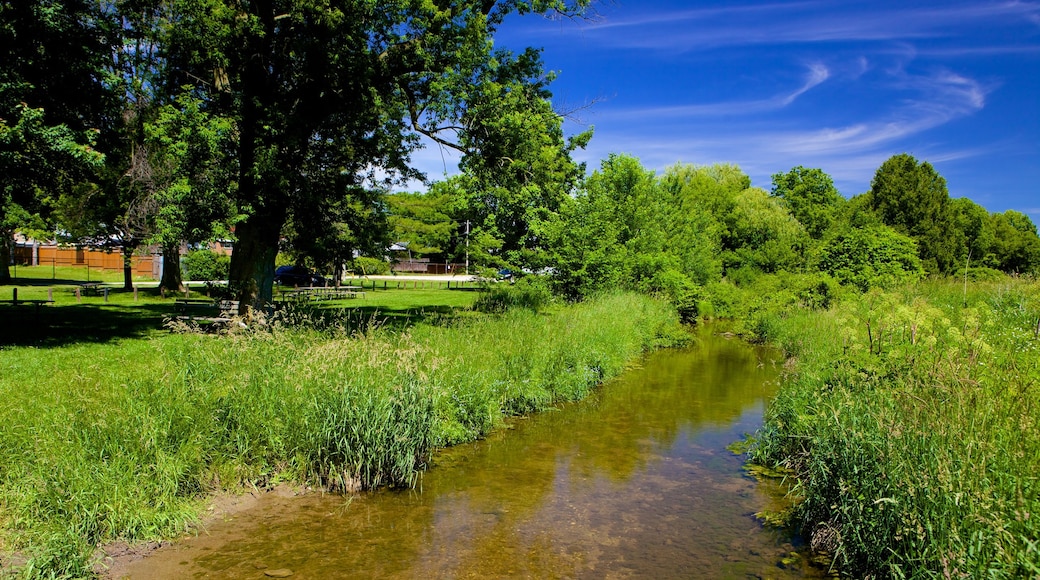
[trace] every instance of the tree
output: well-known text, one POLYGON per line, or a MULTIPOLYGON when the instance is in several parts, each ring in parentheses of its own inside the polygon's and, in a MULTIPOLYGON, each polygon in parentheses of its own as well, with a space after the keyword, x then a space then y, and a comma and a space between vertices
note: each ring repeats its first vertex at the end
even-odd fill
POLYGON ((821 238, 826 230, 833 224, 844 200, 833 184, 831 177, 819 169, 796 166, 786 173, 777 173, 772 176, 772 186, 771 195, 784 200, 791 213, 805 228, 808 233, 815 239, 821 238))
POLYGON ((958 264, 972 263, 979 264, 984 264, 993 244, 993 231, 989 212, 968 198, 957 198, 950 201, 950 208, 954 230, 961 234, 964 243, 957 253, 958 264))
POLYGON ((418 146, 420 134, 442 142, 461 143, 468 150, 490 149, 497 134, 475 112, 488 110, 490 103, 470 108, 496 93, 483 86, 495 78, 502 87, 537 87, 544 74, 529 62, 530 52, 518 57, 504 51, 492 51, 490 39, 507 14, 580 10, 588 0, 425 1, 265 0, 238 2, 215 0, 175 0, 176 20, 169 47, 174 84, 196 83, 212 113, 233 118, 238 129, 236 205, 243 218, 236 226, 236 244, 231 266, 231 281, 244 309, 270 300, 275 258, 283 228, 290 219, 301 232, 329 201, 417 175, 409 165, 409 152, 418 146))
POLYGON ((883 222, 898 231, 915 239, 918 243, 921 258, 926 270, 935 273, 948 273, 956 270, 959 262, 956 249, 963 245, 963 240, 958 239, 951 242, 950 235, 961 235, 952 225, 946 182, 928 162, 918 163, 913 156, 904 153, 889 158, 877 170, 872 181, 869 200, 871 208, 876 212, 883 222))
POLYGON ((805 252, 809 239, 803 226, 776 197, 772 197, 759 188, 749 188, 735 195, 732 210, 721 218, 726 227, 722 242, 724 264, 729 270, 746 266, 761 272, 771 273, 782 270, 794 270, 803 265, 805 252))
POLYGON ((112 111, 113 99, 100 73, 119 36, 103 5, 87 0, 23 0, 17 1, 0 1, 0 98, 0 172, 4 177, 0 190, 0 283, 9 282, 10 244, 15 230, 39 236, 51 236, 50 201, 61 192, 87 179, 101 167, 104 157, 96 148, 99 130, 107 124, 112 111))
POLYGON ((147 194, 141 201, 147 205, 149 241, 160 246, 164 257, 160 288, 175 292, 182 288, 180 264, 180 244, 185 241, 190 245, 210 240, 217 236, 228 238, 234 218, 234 209, 231 196, 234 166, 231 154, 233 125, 230 119, 213 116, 205 112, 201 100, 186 90, 169 103, 158 108, 153 120, 145 124, 144 149, 148 151, 149 177, 147 194))
POLYGON ((462 136, 458 148, 466 152, 459 166, 468 178, 459 219, 476 224, 481 232, 492 232, 501 243, 498 251, 503 264, 518 268, 539 268, 545 265, 546 246, 539 233, 543 224, 558 212, 563 201, 572 193, 584 174, 584 165, 572 161, 571 154, 576 148, 585 147, 592 134, 590 130, 564 140, 561 116, 555 112, 549 100, 546 84, 552 77, 523 83, 515 78, 539 78, 540 61, 536 52, 530 50, 518 58, 513 66, 483 71, 475 83, 465 120, 470 130, 462 136))
POLYGON ((112 98, 111 111, 99 135, 99 147, 105 154, 105 166, 86 183, 59 193, 56 218, 68 241, 119 250, 123 256, 124 289, 132 289, 132 258, 137 249, 152 238, 153 218, 158 206, 155 195, 156 179, 162 179, 153 165, 153 152, 147 140, 146 128, 166 99, 161 83, 165 72, 161 49, 164 21, 168 16, 162 3, 147 0, 99 4, 104 15, 117 31, 111 50, 97 72, 112 98))
POLYGON ((994 267, 1009 273, 1028 273, 1040 270, 1040 239, 1035 225, 1026 214, 1013 210, 991 215, 989 226, 992 230, 993 238, 989 259, 994 267))
POLYGON ((451 194, 441 183, 432 184, 426 193, 397 193, 386 196, 389 225, 393 241, 407 242, 410 252, 423 256, 449 256, 454 248, 453 240, 459 229, 459 224, 451 214, 451 194))
POLYGON ((841 228, 835 229, 820 247, 816 260, 816 266, 820 271, 828 273, 843 284, 853 286, 863 291, 876 287, 883 288, 918 280, 924 274, 915 240, 887 226, 876 225, 862 228, 841 228))
POLYGON ((658 197, 656 179, 653 171, 643 168, 638 160, 629 156, 612 154, 601 163, 601 167, 589 177, 577 195, 564 203, 558 219, 547 226, 547 237, 553 250, 554 281, 558 291, 570 298, 579 298, 593 294, 605 288, 633 288, 636 283, 633 270, 633 253, 636 249, 635 238, 654 224, 643 221, 649 216, 640 210, 642 205, 653 201, 658 197))

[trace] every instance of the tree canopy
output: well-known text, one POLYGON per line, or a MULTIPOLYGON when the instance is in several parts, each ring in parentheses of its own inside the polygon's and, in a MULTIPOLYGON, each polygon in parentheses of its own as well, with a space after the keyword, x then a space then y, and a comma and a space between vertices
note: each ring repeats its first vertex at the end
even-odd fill
MULTIPOLYGON (((272 0, 243 3, 218 0, 175 0, 176 26, 170 30, 168 51, 173 83, 191 83, 213 113, 232 118, 238 127, 236 204, 243 217, 236 227, 237 242, 231 265, 231 281, 244 305, 269 301, 278 242, 288 221, 298 230, 329 229, 325 216, 352 205, 343 200, 364 198, 363 192, 419 176, 408 161, 421 136, 482 154, 463 160, 479 176, 486 167, 495 174, 532 172, 540 147, 506 158, 523 147, 508 139, 524 126, 510 123, 513 115, 545 114, 544 72, 536 52, 513 53, 492 48, 491 38, 509 12, 579 11, 585 3, 548 0, 488 2, 393 2, 272 0)), ((543 134, 536 132, 519 138, 520 144, 543 134)), ((521 238, 527 232, 521 228, 506 239, 521 238)))
POLYGON ((844 200, 836 189, 830 176, 819 169, 798 166, 785 173, 777 173, 772 176, 772 195, 784 200, 793 215, 813 238, 820 238, 833 223, 844 200))
POLYGON ((917 240, 921 258, 926 270, 935 273, 948 273, 956 268, 960 260, 956 250, 963 245, 961 240, 951 243, 950 236, 956 234, 952 224, 948 193, 945 179, 927 162, 919 162, 911 155, 904 153, 889 158, 878 168, 872 181, 869 197, 870 206, 885 224, 917 240))

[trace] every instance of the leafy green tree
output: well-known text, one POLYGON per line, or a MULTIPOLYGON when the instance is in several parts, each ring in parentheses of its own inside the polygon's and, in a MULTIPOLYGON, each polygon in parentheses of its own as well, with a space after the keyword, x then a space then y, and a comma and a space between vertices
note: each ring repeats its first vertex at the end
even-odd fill
POLYGON ((777 173, 772 176, 772 186, 771 195, 784 200, 793 216, 804 226, 806 231, 815 239, 819 239, 829 229, 836 219, 844 200, 833 184, 832 178, 820 169, 798 166, 785 173, 777 173))
POLYGON ((149 175, 147 192, 141 202, 148 205, 147 213, 149 241, 161 246, 164 259, 160 287, 170 291, 180 290, 182 286, 179 258, 182 241, 192 245, 211 240, 216 237, 229 238, 234 218, 234 208, 232 198, 234 161, 230 154, 234 128, 230 119, 213 116, 206 112, 200 99, 186 91, 158 109, 154 119, 145 125, 144 149, 148 152, 149 175))
POLYGON ((989 212, 968 198, 957 198, 950 201, 950 210, 952 214, 953 229, 961 235, 964 243, 957 253, 958 266, 973 263, 983 264, 993 244, 993 230, 989 212))
POLYGON ((386 196, 389 224, 392 237, 394 241, 408 242, 410 251, 421 256, 441 256, 450 254, 453 249, 453 241, 459 229, 459 225, 451 214, 452 202, 450 191, 439 182, 434 184, 424 193, 395 193, 386 196))
POLYGON ((160 24, 165 16, 160 3, 146 0, 141 2, 100 3, 102 12, 118 33, 113 40, 112 49, 97 72, 112 97, 111 109, 104 125, 100 130, 98 147, 105 155, 105 166, 87 182, 78 187, 60 192, 56 205, 59 224, 69 241, 120 250, 123 256, 124 287, 132 290, 132 256, 151 236, 151 214, 154 210, 152 191, 154 175, 149 148, 145 141, 145 126, 154 115, 160 101, 159 87, 163 73, 163 59, 160 53, 160 24))
POLYGON ((494 150, 501 134, 481 112, 492 110, 495 99, 507 100, 506 111, 540 102, 517 88, 538 87, 543 75, 540 63, 530 64, 531 52, 518 56, 492 48, 491 38, 509 12, 579 11, 587 0, 524 0, 439 2, 335 0, 269 0, 253 2, 214 0, 174 0, 176 22, 168 48, 174 84, 195 83, 213 113, 234 119, 238 129, 236 205, 243 218, 236 226, 236 244, 229 275, 244 308, 269 301, 278 242, 289 220, 297 232, 307 231, 330 200, 341 199, 418 174, 409 166, 409 155, 423 134, 440 142, 461 143, 468 150, 494 150), (504 93, 486 85, 493 81, 509 90, 504 93))
POLYGON ((1040 270, 1040 239, 1037 234, 1037 228, 1026 214, 1013 210, 1009 210, 1003 213, 991 215, 989 227, 992 231, 993 238, 988 258, 992 266, 1009 273, 1028 273, 1040 270))
POLYGON ((118 37, 117 27, 107 13, 105 5, 87 0, 7 0, 0 3, 0 172, 4 177, 0 190, 0 283, 9 282, 10 243, 15 229, 36 236, 50 236, 53 232, 50 216, 51 201, 60 193, 89 178, 101 167, 104 157, 96 148, 99 130, 106 126, 114 102, 101 73, 118 37))
POLYGON ((864 291, 874 287, 889 287, 918 280, 924 273, 916 242, 911 238, 883 224, 861 228, 840 228, 833 230, 820 247, 815 261, 817 269, 830 275, 844 285, 850 285, 864 291))
POLYGON ((787 209, 778 198, 769 196, 765 191, 758 188, 749 188, 735 195, 731 212, 721 217, 726 226, 722 242, 724 262, 728 269, 751 267, 758 271, 770 273, 782 270, 796 270, 802 266, 809 238, 803 226, 787 209))
POLYGON ((655 173, 646 169, 633 157, 613 154, 601 163, 601 167, 590 176, 576 196, 563 204, 559 217, 546 228, 548 242, 553 249, 554 281, 558 292, 570 298, 584 297, 609 288, 631 288, 635 286, 633 254, 640 244, 635 239, 656 225, 644 204, 654 203, 658 196, 655 173))
POLYGON ((575 149, 585 147, 591 136, 591 130, 564 140, 561 117, 552 107, 546 85, 553 75, 532 83, 512 80, 516 78, 539 78, 541 65, 537 53, 530 50, 517 58, 511 67, 484 70, 475 83, 466 117, 471 130, 462 136, 458 147, 465 152, 459 167, 468 177, 463 215, 456 216, 479 224, 484 231, 494 233, 501 242, 500 254, 505 264, 517 267, 544 267, 546 246, 539 235, 540 225, 555 215, 563 202, 574 190, 584 174, 584 166, 573 161, 570 155, 575 149))
POLYGON ((948 273, 956 270, 959 260, 957 249, 963 245, 962 235, 954 226, 951 216, 946 182, 928 162, 918 163, 914 157, 906 153, 893 156, 884 162, 876 172, 872 181, 869 200, 871 207, 885 224, 904 234, 913 238, 918 242, 921 260, 927 271, 939 273, 948 273), (951 242, 951 235, 959 238, 951 242))

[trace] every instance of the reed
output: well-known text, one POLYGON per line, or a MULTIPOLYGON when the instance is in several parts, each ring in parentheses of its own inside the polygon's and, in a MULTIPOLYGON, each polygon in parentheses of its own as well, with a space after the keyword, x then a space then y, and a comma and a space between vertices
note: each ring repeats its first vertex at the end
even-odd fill
POLYGON ((954 282, 935 281, 897 291, 868 293, 825 312, 790 314, 770 321, 771 338, 798 360, 784 382, 750 453, 754 461, 788 469, 798 478, 795 493, 802 499, 790 516, 811 539, 814 547, 834 553, 836 566, 848 576, 933 578, 970 577, 1010 578, 1037 577, 1040 572, 1040 522, 1040 438, 1036 437, 1040 412, 1040 344, 1032 331, 1040 308, 1040 290, 1035 282, 1007 280, 997 283, 975 283, 967 293, 954 282))
POLYGON ((646 350, 682 339, 675 312, 664 303, 634 295, 619 295, 539 313, 524 309, 493 316, 461 317, 406 327, 323 324, 223 336, 180 334, 49 349, 11 348, 0 352, 0 521, 5 525, 0 548, 19 549, 31 557, 20 573, 29 576, 77 577, 90 574, 90 553, 95 546, 114 539, 141 540, 167 537, 189 527, 209 492, 288 481, 319 484, 334 490, 410 485, 433 448, 484 436, 508 415, 535 411, 584 396, 599 382, 616 375, 646 350))

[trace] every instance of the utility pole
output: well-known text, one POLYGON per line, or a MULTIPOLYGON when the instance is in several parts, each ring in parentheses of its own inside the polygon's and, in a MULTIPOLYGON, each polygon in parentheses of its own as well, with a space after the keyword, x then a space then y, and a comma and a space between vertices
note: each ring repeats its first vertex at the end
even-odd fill
POLYGON ((470 224, 470 220, 466 220, 466 250, 465 265, 466 275, 469 276, 469 244, 470 224))

